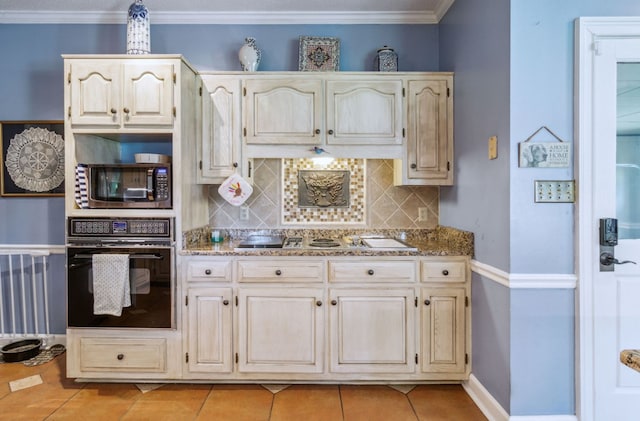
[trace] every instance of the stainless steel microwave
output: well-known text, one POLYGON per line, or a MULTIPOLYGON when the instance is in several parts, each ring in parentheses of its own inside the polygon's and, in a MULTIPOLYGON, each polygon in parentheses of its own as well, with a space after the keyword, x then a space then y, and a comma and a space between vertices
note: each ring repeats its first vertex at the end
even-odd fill
POLYGON ((128 208, 151 209, 170 209, 172 205, 172 187, 171 168, 169 164, 159 164, 146 163, 142 164, 90 164, 86 165, 87 191, 87 202, 89 208, 128 208))

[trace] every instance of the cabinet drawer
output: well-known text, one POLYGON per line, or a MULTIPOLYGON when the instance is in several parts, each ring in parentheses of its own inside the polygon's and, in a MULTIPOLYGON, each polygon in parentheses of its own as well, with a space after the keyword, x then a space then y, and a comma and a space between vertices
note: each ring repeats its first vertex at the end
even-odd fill
POLYGON ((421 271, 422 275, 421 280, 424 282, 466 282, 466 263, 463 261, 421 261, 421 271))
POLYGON ((324 261, 283 261, 274 260, 264 261, 241 261, 237 262, 237 273, 239 282, 323 282, 324 261))
POLYGON ((202 261, 192 261, 187 263, 187 277, 188 281, 228 281, 231 277, 231 268, 232 266, 231 261, 208 261, 204 260, 202 261))
POLYGON ((138 372, 142 371, 158 373, 166 371, 166 361, 167 347, 166 340, 162 338, 133 340, 129 339, 99 338, 81 338, 80 343, 80 367, 82 371, 114 371, 121 372, 125 371, 138 372))
POLYGON ((329 261, 329 282, 415 282, 416 278, 416 265, 414 261, 404 261, 395 260, 391 261, 372 261, 368 262, 356 261, 329 261))

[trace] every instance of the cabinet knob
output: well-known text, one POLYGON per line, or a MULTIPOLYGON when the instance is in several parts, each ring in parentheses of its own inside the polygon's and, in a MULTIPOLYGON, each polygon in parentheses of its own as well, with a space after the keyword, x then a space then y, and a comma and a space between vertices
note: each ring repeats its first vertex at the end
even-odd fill
POLYGON ((235 168, 239 167, 238 166, 238 164, 239 163, 235 162, 231 165, 235 168))
POLYGON ((314 131, 316 132, 314 133, 319 135, 321 131, 319 130, 321 129, 317 129, 314 131))
POLYGON ((337 301, 335 300, 331 300, 331 305, 335 306, 336 304, 337 306, 337 301))
POLYGON ((123 108, 124 113, 128 113, 127 114, 130 112, 129 108, 125 107, 126 108, 123 108))
POLYGON ((117 112, 118 111, 114 108, 111 108, 110 112, 112 113, 110 114, 116 114, 117 112))
POLYGON ((211 275, 212 272, 211 269, 206 269, 205 272, 206 275, 211 275))
POLYGON ((418 166, 414 163, 413 163, 410 165, 411 169, 416 169, 417 167, 418 166))
POLYGON ((316 305, 319 307, 323 306, 322 305, 322 301, 318 300, 317 302, 316 300, 316 305))
POLYGON ((118 360, 123 360, 124 358, 124 354, 118 354, 117 357, 118 360))
POLYGON ((373 269, 370 269, 367 271, 368 275, 374 275, 374 273, 375 273, 373 269))
POLYGON ((449 275, 449 271, 447 269, 443 269, 445 270, 442 270, 442 273, 444 276, 448 276, 449 275))
POLYGON ((428 306, 431 303, 429 299, 425 299, 424 302, 424 304, 428 306))
POLYGON ((329 135, 333 135, 334 131, 331 129, 329 129, 328 132, 329 135))
POLYGON ((229 306, 229 300, 225 300, 227 299, 223 300, 223 305, 227 306, 228 304, 229 306))
POLYGON ((283 272, 279 269, 275 271, 275 274, 278 276, 280 276, 282 273, 283 272))

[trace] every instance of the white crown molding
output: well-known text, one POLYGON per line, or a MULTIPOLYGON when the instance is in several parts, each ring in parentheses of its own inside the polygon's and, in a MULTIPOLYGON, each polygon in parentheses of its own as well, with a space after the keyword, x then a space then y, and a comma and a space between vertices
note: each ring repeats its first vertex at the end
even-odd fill
POLYGON ((501 285, 511 289, 575 289, 577 284, 577 276, 573 274, 510 274, 487 264, 472 260, 471 265, 472 271, 501 285))
MULTIPOLYGON (((453 1, 447 0, 438 9, 435 13, 426 11, 402 12, 276 12, 150 12, 151 24, 276 24, 280 25, 287 24, 437 24, 453 1)), ((126 24, 127 18, 127 12, 104 12, 100 13, 79 11, 0 11, 0 23, 7 24, 126 24)))
POLYGON ((443 18, 446 13, 453 4, 455 0, 443 0, 439 2, 438 2, 437 6, 434 12, 438 22, 443 18))

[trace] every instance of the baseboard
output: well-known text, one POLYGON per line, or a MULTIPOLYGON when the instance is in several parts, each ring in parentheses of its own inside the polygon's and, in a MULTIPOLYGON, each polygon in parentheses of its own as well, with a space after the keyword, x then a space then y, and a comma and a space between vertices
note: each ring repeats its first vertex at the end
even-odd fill
POLYGON ((467 393, 487 418, 490 421, 509 421, 509 415, 485 388, 473 374, 471 374, 469 380, 461 384, 467 393))
POLYGON ((547 415, 543 416, 535 415, 530 416, 511 416, 508 421, 578 421, 578 417, 573 415, 547 415))
POLYGON ((483 413, 489 421, 578 421, 578 417, 574 415, 541 415, 519 416, 510 416, 484 387, 472 373, 468 381, 463 382, 462 386, 470 397, 483 413))

